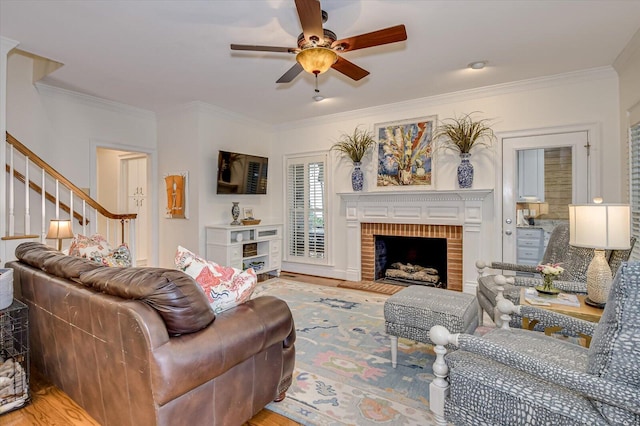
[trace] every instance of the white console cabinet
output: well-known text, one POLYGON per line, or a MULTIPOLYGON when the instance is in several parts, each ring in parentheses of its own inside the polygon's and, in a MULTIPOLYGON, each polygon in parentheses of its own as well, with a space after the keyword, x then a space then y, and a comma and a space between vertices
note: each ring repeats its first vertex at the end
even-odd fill
POLYGON ((281 267, 282 225, 260 225, 238 226, 225 225, 217 226, 209 226, 205 228, 206 234, 206 258, 222 265, 243 269, 253 268, 258 274, 269 273, 279 276, 281 267))

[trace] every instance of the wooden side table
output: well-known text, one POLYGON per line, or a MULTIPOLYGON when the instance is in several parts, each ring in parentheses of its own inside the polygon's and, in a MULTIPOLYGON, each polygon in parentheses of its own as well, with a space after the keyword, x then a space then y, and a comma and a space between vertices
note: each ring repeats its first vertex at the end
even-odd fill
MULTIPOLYGON (((604 309, 593 307, 585 304, 586 295, 576 295, 580 303, 580 307, 571 306, 560 304, 550 304, 549 306, 529 304, 525 298, 525 294, 527 287, 523 287, 520 292, 520 304, 523 305, 532 306, 551 311, 570 316, 580 319, 592 322, 599 322, 604 309)), ((524 329, 533 330, 538 321, 539 320, 531 320, 523 317, 523 321, 522 325, 524 329)), ((546 335, 550 335, 561 330, 563 328, 558 326, 551 327, 546 327, 544 331, 546 335)), ((580 334, 585 340, 585 346, 589 347, 592 336, 588 336, 580 334)))

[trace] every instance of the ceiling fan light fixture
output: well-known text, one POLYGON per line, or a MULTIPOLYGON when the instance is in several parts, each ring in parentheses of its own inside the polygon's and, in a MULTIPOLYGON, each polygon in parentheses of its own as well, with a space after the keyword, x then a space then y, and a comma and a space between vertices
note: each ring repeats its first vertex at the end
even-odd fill
POLYGON ((296 60, 303 68, 307 72, 311 74, 321 74, 325 72, 337 61, 338 57, 334 51, 328 48, 322 47, 314 47, 312 48, 308 48, 301 51, 296 55, 296 60))

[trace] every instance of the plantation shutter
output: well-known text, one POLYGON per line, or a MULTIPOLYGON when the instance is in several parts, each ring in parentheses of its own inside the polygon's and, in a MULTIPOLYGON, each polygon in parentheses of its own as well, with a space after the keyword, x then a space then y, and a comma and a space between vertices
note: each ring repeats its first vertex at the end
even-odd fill
POLYGON ((288 159, 287 164, 287 224, 286 251, 288 260, 317 263, 326 263, 326 245, 325 232, 326 204, 325 181, 325 156, 311 156, 288 159))
POLYGON ((258 187, 260 175, 260 163, 250 161, 248 165, 247 172, 246 180, 247 184, 246 193, 250 194, 254 194, 258 193, 258 187))
POLYGON ((630 127, 630 197, 632 224, 631 234, 639 241, 635 245, 631 255, 632 260, 640 260, 640 122, 630 127))

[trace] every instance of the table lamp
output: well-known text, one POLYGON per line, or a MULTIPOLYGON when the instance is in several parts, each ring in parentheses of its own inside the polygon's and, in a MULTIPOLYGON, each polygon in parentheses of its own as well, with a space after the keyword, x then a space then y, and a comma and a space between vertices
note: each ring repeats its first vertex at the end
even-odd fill
POLYGON ((612 273, 605 255, 605 250, 625 250, 630 248, 630 205, 616 204, 596 204, 569 205, 570 237, 570 245, 578 247, 594 248, 594 256, 587 269, 587 296, 584 303, 597 307, 604 307, 608 297, 612 280, 612 273))
POLYGON ((71 220, 67 220, 51 219, 50 222, 50 226, 48 232, 46 236, 47 239, 57 239, 58 243, 57 248, 60 252, 62 248, 62 239, 66 239, 73 238, 73 234, 71 220))

